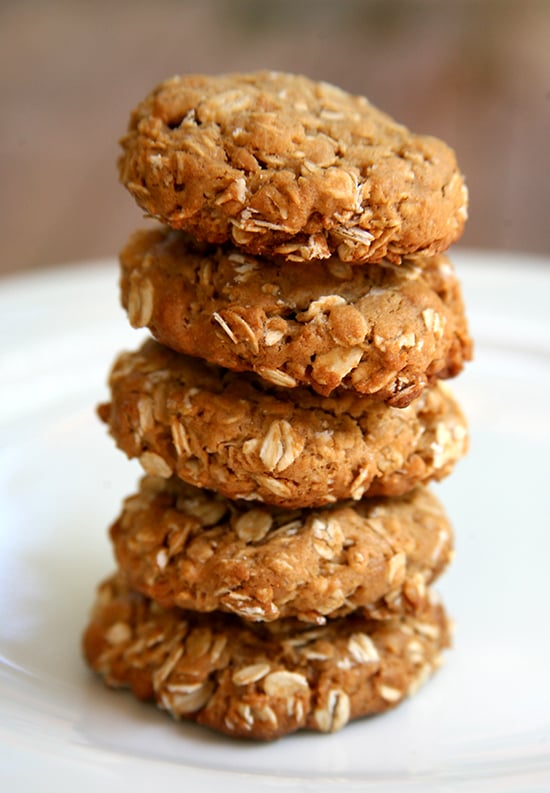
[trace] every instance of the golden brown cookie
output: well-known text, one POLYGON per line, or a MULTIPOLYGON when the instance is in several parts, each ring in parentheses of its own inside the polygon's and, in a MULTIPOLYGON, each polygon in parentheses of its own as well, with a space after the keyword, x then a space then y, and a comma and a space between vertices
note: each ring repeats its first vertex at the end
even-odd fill
POLYGON ((191 484, 216 490, 231 499, 252 499, 287 507, 320 505, 344 498, 360 499, 365 495, 399 495, 413 488, 416 484, 444 478, 466 451, 468 442, 466 423, 459 407, 446 388, 440 385, 427 389, 405 409, 394 408, 373 399, 346 391, 324 398, 305 388, 289 389, 275 387, 251 374, 236 374, 194 358, 176 353, 149 339, 137 352, 120 354, 110 374, 111 402, 100 406, 99 413, 119 447, 131 458, 138 458, 146 472, 166 477, 174 473, 191 484))
POLYGON ((334 253, 351 263, 377 262, 386 258, 398 264, 404 254, 441 252, 460 236, 466 217, 467 193, 452 150, 436 138, 413 134, 361 97, 350 95, 339 88, 304 77, 275 72, 173 77, 155 88, 132 112, 119 163, 119 177, 139 204, 151 216, 208 242, 232 241, 240 248, 254 254, 281 255, 294 262, 325 258, 334 253))
POLYGON ((232 615, 166 610, 144 597, 131 591, 119 573, 101 585, 83 643, 86 660, 110 687, 129 687, 137 698, 153 701, 178 719, 191 720, 229 735, 268 741, 304 728, 324 732, 338 731, 350 720, 388 710, 415 692, 441 662, 441 651, 449 645, 449 625, 442 606, 431 601, 421 614, 377 622, 355 614, 312 629, 289 619, 267 624, 244 623, 232 615))
POLYGON ((194 355, 235 371, 252 371, 280 386, 307 385, 326 396, 340 385, 402 407, 419 395, 428 382, 456 375, 472 354, 458 278, 446 256, 431 257, 419 268, 417 258, 397 267, 376 265, 354 268, 335 259, 294 267, 281 259, 261 259, 243 255, 234 248, 198 244, 184 233, 157 229, 134 233, 121 255, 121 298, 134 328, 147 326, 160 342, 179 352, 194 355))
POLYGON ((428 585, 434 581, 452 558, 453 532, 440 503, 428 490, 420 488, 402 497, 339 502, 327 508, 290 510, 228 500, 213 492, 198 489, 175 478, 167 480, 145 476, 137 494, 125 499, 122 513, 110 529, 116 557, 130 585, 166 607, 176 606, 197 611, 227 610, 251 621, 272 621, 285 616, 322 624, 327 616, 341 616, 363 606, 371 616, 383 617, 396 612, 414 612, 424 605, 428 585))

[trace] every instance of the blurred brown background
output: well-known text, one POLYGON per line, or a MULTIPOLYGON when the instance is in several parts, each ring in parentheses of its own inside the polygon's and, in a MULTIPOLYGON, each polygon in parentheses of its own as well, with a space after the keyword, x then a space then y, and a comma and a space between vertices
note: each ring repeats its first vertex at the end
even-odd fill
POLYGON ((234 0, 81 1, 0 0, 0 206, 1 240, 0 273, 17 272, 115 254, 131 231, 142 223, 140 211, 116 180, 117 140, 125 128, 129 111, 156 83, 175 73, 232 71, 268 68, 300 72, 364 95, 415 131, 439 135, 455 148, 470 189, 470 219, 461 246, 550 254, 550 223, 548 195, 550 152, 550 2, 546 0, 234 0))

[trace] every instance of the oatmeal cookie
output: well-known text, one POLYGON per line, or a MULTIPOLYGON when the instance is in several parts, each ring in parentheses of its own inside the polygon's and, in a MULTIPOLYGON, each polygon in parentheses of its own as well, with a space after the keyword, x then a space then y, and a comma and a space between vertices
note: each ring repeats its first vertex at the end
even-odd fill
POLYGON ((174 352, 149 338, 138 351, 119 354, 109 379, 112 400, 99 406, 98 411, 119 448, 130 458, 138 458, 146 472, 166 477, 174 474, 196 486, 214 489, 229 498, 255 500, 287 507, 316 506, 344 498, 361 498, 365 495, 399 495, 413 488, 416 484, 444 478, 467 450, 468 438, 465 419, 447 388, 442 383, 426 390, 406 408, 396 408, 347 390, 325 398, 305 388, 286 389, 271 385, 251 373, 238 374, 174 352))
POLYGON ((351 720, 389 710, 417 691, 441 663, 441 653, 450 643, 449 624, 442 606, 433 597, 421 613, 377 622, 356 614, 312 628, 288 619, 269 624, 244 623, 232 614, 202 614, 174 609, 164 610, 151 600, 130 590, 119 573, 100 586, 91 618, 82 642, 87 663, 112 687, 129 687, 137 698, 152 701, 178 719, 191 720, 228 735, 259 740, 271 740, 304 728, 325 733, 338 731, 351 720))
POLYGON ((286 617, 322 624, 326 617, 342 616, 360 607, 379 619, 396 612, 413 612, 424 606, 427 588, 443 570, 452 556, 453 532, 440 503, 428 490, 420 488, 402 497, 341 502, 326 508, 289 510, 228 500, 213 492, 196 488, 175 478, 168 480, 145 476, 138 492, 125 500, 122 513, 109 530, 118 563, 131 586, 165 607, 175 606, 196 611, 226 610, 250 621, 271 621, 286 617))
POLYGON ((448 259, 443 254, 429 259, 420 267, 416 258, 396 267, 388 263, 354 268, 334 258, 296 268, 281 259, 260 259, 242 254, 233 247, 198 244, 185 233, 162 229, 136 231, 121 254, 121 298, 133 327, 148 327, 159 341, 177 351, 191 354, 236 371, 254 371, 267 380, 281 386, 307 385, 325 396, 340 386, 373 396, 401 408, 418 396, 427 383, 457 375, 472 353, 458 279, 448 259))
POLYGON ((335 253, 344 261, 353 263, 378 262, 385 258, 398 264, 404 254, 442 252, 460 236, 467 216, 467 192, 452 149, 436 138, 413 134, 361 97, 351 95, 336 87, 300 76, 274 72, 174 77, 156 87, 132 112, 119 161, 119 178, 147 214, 208 242, 233 241, 239 248, 254 254, 281 255, 294 262, 326 258, 335 253))

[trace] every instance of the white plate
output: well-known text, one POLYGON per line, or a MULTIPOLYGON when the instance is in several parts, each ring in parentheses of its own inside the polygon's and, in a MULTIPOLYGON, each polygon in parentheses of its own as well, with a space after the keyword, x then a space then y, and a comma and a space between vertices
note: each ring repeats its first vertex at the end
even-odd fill
POLYGON ((134 348, 142 334, 132 331, 119 307, 115 262, 98 262, 0 283, 0 572, 0 788, 4 791, 140 791, 147 785, 177 784, 190 791, 349 791, 540 791, 550 789, 550 715, 548 607, 550 384, 550 261, 459 252, 454 257, 464 285, 471 323, 477 341, 476 360, 453 384, 471 421, 471 454, 438 490, 453 520, 457 535, 457 559, 439 586, 457 623, 455 646, 441 672, 415 697, 385 716, 358 722, 333 735, 297 734, 270 745, 256 745, 224 738, 193 725, 177 724, 151 706, 138 703, 126 692, 110 692, 83 666, 79 644, 96 583, 114 567, 105 529, 137 481, 138 469, 117 451, 94 415, 94 405, 106 395, 105 378, 113 357, 122 348, 134 348))

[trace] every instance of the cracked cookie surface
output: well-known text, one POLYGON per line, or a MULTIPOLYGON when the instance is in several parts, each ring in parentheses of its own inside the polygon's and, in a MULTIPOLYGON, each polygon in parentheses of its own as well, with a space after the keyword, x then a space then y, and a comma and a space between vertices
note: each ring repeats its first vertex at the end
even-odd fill
POLYGON ((301 729, 335 733, 351 720, 388 710, 415 693, 441 663, 441 651, 449 645, 449 626, 443 607, 433 599, 416 617, 404 616, 377 623, 357 614, 331 621, 327 625, 312 628, 289 619, 267 624, 248 624, 229 614, 202 614, 174 609, 166 610, 130 589, 119 573, 101 584, 83 641, 85 659, 110 687, 129 687, 137 698, 154 702, 176 718, 193 721, 228 735, 259 740, 272 740, 301 729))
POLYGON ((400 495, 420 483, 443 479, 467 451, 468 437, 465 419, 448 389, 442 383, 426 390, 406 408, 394 408, 377 400, 345 391, 324 398, 305 388, 287 389, 273 386, 252 374, 238 374, 174 352, 149 338, 136 352, 120 353, 109 376, 111 399, 97 408, 119 448, 129 457, 138 458, 147 473, 168 477, 174 473, 189 483, 217 491, 229 498, 255 500, 287 507, 320 505, 344 498, 360 499, 365 495, 400 495))
POLYGON ((260 259, 242 254, 233 247, 201 245, 185 234, 164 228, 137 231, 121 253, 121 299, 133 327, 147 327, 160 342, 179 352, 197 356, 235 371, 254 371, 268 381, 286 387, 305 385, 326 396, 340 385, 403 408, 430 382, 455 376, 472 355, 459 282, 450 261, 441 254, 419 264, 414 258, 396 267, 388 263, 354 268, 336 259, 310 263, 297 269, 282 259, 260 259))
POLYGON ((240 248, 254 254, 279 254, 294 262, 325 258, 336 252, 341 260, 353 263, 376 262, 386 258, 398 264, 402 256, 418 252, 434 253, 446 250, 462 233, 467 213, 467 192, 452 149, 436 138, 413 134, 361 97, 302 76, 267 71, 255 73, 212 76, 191 75, 171 78, 155 88, 132 112, 119 161, 119 178, 147 214, 210 243, 232 240, 240 248))
POLYGON ((177 479, 144 478, 137 494, 128 497, 110 531, 117 561, 132 586, 165 607, 176 606, 197 611, 228 611, 250 621, 270 621, 292 616, 306 622, 323 623, 326 617, 342 616, 360 607, 376 618, 403 612, 413 613, 424 605, 428 587, 451 561, 454 534, 441 505, 431 492, 421 487, 402 497, 339 502, 326 508, 290 510, 226 499, 213 492, 197 489, 177 479))

